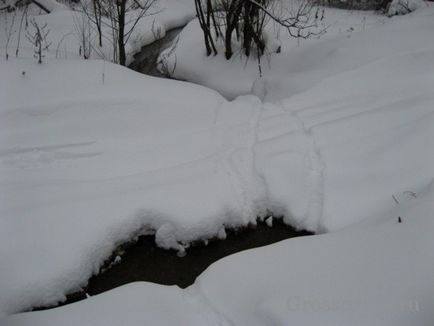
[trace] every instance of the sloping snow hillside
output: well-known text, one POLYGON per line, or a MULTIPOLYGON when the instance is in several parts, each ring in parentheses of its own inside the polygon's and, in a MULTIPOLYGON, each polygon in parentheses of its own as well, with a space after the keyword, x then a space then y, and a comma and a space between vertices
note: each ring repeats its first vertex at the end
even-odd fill
POLYGON ((223 226, 235 226, 255 221, 257 213, 254 209, 250 191, 252 154, 251 124, 259 111, 260 101, 252 97, 233 104, 227 102, 215 92, 198 86, 146 77, 117 66, 97 61, 47 61, 43 66, 21 59, 2 64, 1 98, 6 100, 2 107, 0 124, 1 154, 0 174, 1 178, 0 198, 1 222, 0 247, 1 257, 10 263, 1 266, 1 310, 9 313, 33 304, 45 304, 62 299, 64 292, 74 290, 96 271, 117 244, 127 241, 137 232, 157 231, 157 243, 163 247, 184 250, 180 242, 187 243, 201 237, 215 237, 223 226), (105 76, 102 83, 102 68, 105 76))
POLYGON ((271 66, 263 78, 258 79, 254 60, 250 60, 243 71, 236 57, 226 64, 221 52, 216 59, 202 56, 203 46, 196 35, 198 26, 194 21, 182 32, 177 51, 177 76, 215 88, 230 98, 234 90, 243 93, 249 88, 266 102, 259 124, 256 167, 266 185, 273 212, 280 213, 293 224, 316 231, 331 231, 358 221, 368 215, 387 212, 395 201, 392 196, 397 197, 408 191, 417 192, 429 183, 433 175, 434 147, 433 128, 434 89, 433 85, 434 67, 432 59, 434 55, 433 37, 431 31, 434 26, 434 8, 427 2, 423 7, 409 15, 386 18, 375 13, 327 9, 325 13, 326 20, 323 24, 331 26, 321 39, 309 39, 299 47, 294 39, 283 40, 283 52, 271 56, 271 66), (187 56, 187 49, 193 49, 187 56))
POLYGON ((431 185, 418 194, 418 199, 404 201, 380 221, 367 225, 352 226, 343 231, 317 236, 290 239, 267 247, 251 250, 225 258, 212 265, 191 287, 184 290, 141 282, 129 284, 78 303, 46 311, 20 314, 0 320, 5 325, 11 326, 20 325, 44 326, 51 325, 115 325, 123 324, 182 325, 304 325, 409 326, 430 326, 434 318, 434 256, 433 217, 434 189, 431 185), (403 217, 400 224, 397 216, 403 217))
MULTIPOLYGON (((433 244, 434 110, 434 8, 426 6, 409 15, 394 18, 350 34, 337 33, 282 54, 275 73, 249 83, 255 95, 242 96, 230 102, 215 91, 188 83, 150 78, 102 61, 57 60, 48 58, 39 66, 31 57, 0 60, 0 296, 0 325, 115 324, 120 321, 172 324, 180 319, 189 325, 220 324, 251 325, 269 324, 344 325, 430 325, 433 320, 434 285, 433 244), (83 285, 117 246, 141 233, 155 232, 158 245, 183 252, 188 242, 223 234, 223 229, 252 223, 271 212, 298 227, 328 234, 286 241, 273 246, 228 257, 212 266, 189 290, 139 283, 130 285, 68 307, 54 310, 6 317, 36 305, 52 304, 83 285)), ((226 68, 203 84, 220 84, 226 68)), ((224 81, 236 90, 241 79, 234 78, 224 81)), ((189 75, 201 74, 201 61, 189 75)))

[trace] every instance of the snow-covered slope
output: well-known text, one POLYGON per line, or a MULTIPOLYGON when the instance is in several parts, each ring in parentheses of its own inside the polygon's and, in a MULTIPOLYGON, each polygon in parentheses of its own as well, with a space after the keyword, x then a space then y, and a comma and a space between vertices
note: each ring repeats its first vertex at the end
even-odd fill
POLYGON ((434 319, 434 250, 434 221, 432 214, 434 207, 434 190, 431 184, 419 194, 418 198, 403 202, 379 222, 353 226, 343 231, 323 235, 291 239, 273 245, 236 254, 225 258, 212 265, 191 287, 183 291, 176 287, 157 286, 146 283, 133 283, 74 304, 47 311, 21 314, 0 320, 4 326, 21 325, 90 325, 148 324, 157 325, 319 325, 394 326, 430 326, 434 319))
POLYGON ((2 312, 10 313, 35 304, 46 304, 63 298, 63 292, 75 289, 97 270, 118 243, 128 241, 137 232, 157 231, 157 243, 163 247, 184 250, 180 242, 187 243, 201 237, 214 237, 224 225, 233 226, 255 221, 261 202, 253 202, 252 169, 252 145, 251 126, 257 116, 260 101, 256 98, 241 100, 235 104, 228 103, 217 93, 199 86, 147 77, 101 61, 49 61, 41 66, 28 60, 1 61, 2 79, 0 89, 2 101, 0 127, 0 258, 8 263, 1 266, 0 280, 1 288, 0 305, 2 312))
POLYGON ((258 60, 252 55, 247 61, 235 44, 234 55, 229 61, 225 59, 223 41, 217 42, 218 55, 206 57, 202 33, 197 20, 191 21, 180 35, 176 50, 168 59, 169 64, 175 65, 174 76, 180 79, 197 83, 217 90, 226 97, 232 99, 240 95, 251 93, 253 87, 259 97, 265 97, 269 101, 277 101, 307 90, 320 81, 339 73, 355 69, 374 61, 428 47, 432 37, 429 32, 432 22, 432 2, 422 1, 419 10, 409 15, 388 18, 375 12, 365 11, 351 11, 329 8, 325 8, 324 20, 315 22, 317 26, 314 31, 324 33, 319 36, 314 36, 305 40, 290 37, 286 31, 270 23, 267 25, 266 32, 269 47, 261 63, 263 79, 259 82, 258 60), (267 82, 267 94, 257 83, 267 82), (280 52, 275 52, 279 46, 280 52))
POLYGON ((383 222, 360 226, 353 226, 343 231, 322 235, 288 240, 281 243, 229 257, 213 265, 199 277, 195 285, 213 307, 236 325, 355 325, 359 326, 410 325, 430 326, 434 320, 434 251, 434 240, 432 236, 434 229, 434 195, 432 184, 421 192, 418 199, 405 202, 384 218, 383 222), (400 215, 402 223, 397 222, 400 215))
POLYGON ((283 52, 271 56, 271 67, 263 78, 255 79, 255 64, 235 68, 237 58, 227 63, 220 54, 217 59, 203 57, 199 60, 200 39, 194 36, 198 27, 192 22, 181 36, 177 58, 177 70, 181 77, 210 86, 231 97, 238 92, 242 93, 253 84, 252 91, 266 102, 258 126, 258 143, 255 149, 257 157, 256 168, 265 181, 272 212, 279 212, 295 225, 317 231, 331 231, 360 220, 367 215, 387 212, 395 201, 392 196, 398 197, 409 191, 416 192, 428 183, 433 175, 434 151, 434 98, 433 75, 434 40, 431 31, 434 27, 434 8, 427 3, 424 7, 409 15, 390 19, 375 14, 328 9, 325 14, 326 22, 331 26, 323 38, 311 40, 297 48, 292 40, 287 40, 283 52), (355 26, 351 32, 341 32, 350 26, 355 26), (188 47, 193 54, 185 55, 188 47))
POLYGON ((201 298, 182 290, 175 286, 164 286, 141 282, 137 282, 126 285, 73 305, 47 312, 23 314, 7 319, 0 319, 3 325, 28 325, 37 326, 60 325, 64 326, 89 325, 103 325, 107 326, 132 325, 207 325, 212 326, 223 325, 224 318, 212 310, 201 298))
MULTIPOLYGON (((255 323, 323 322, 347 324, 354 312, 362 325, 394 325, 401 315, 403 325, 424 325, 431 319, 432 290, 432 194, 429 189, 434 176, 434 39, 434 8, 422 8, 405 17, 397 17, 363 31, 318 40, 282 56, 278 72, 256 82, 253 94, 228 102, 215 91, 191 84, 150 78, 101 61, 47 60, 41 65, 24 58, 0 60, 0 304, 0 314, 8 315, 36 305, 54 303, 84 284, 117 245, 142 232, 155 232, 158 245, 183 251, 188 241, 215 236, 225 228, 254 222, 270 210, 296 226, 320 232, 340 231, 335 233, 284 242, 272 247, 231 257, 213 266, 187 294, 177 289, 146 285, 120 290, 69 308, 3 319, 0 323, 44 323, 75 322, 69 315, 123 302, 119 309, 127 311, 129 290, 151 301, 153 292, 158 292, 176 318, 181 311, 172 307, 188 296, 208 307, 186 304, 186 320, 198 309, 214 311, 203 318, 245 325, 255 323), (339 300, 350 300, 349 311, 308 313, 285 307, 287 300, 339 300), (396 304, 418 302, 427 309, 417 314, 395 312, 396 304), (396 223, 399 215, 404 223, 396 223)), ((94 324, 102 320, 89 313, 83 315, 83 323, 94 324)), ((239 78, 225 82, 237 90, 239 78)), ((133 309, 140 317, 144 308, 140 304, 133 309)))

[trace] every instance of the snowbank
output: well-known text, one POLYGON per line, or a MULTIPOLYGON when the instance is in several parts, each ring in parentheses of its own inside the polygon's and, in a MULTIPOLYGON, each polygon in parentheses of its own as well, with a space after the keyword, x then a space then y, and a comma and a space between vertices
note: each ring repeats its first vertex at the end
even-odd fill
POLYGON ((224 325, 219 321, 224 319, 212 311, 205 303, 199 302, 196 297, 174 286, 163 286, 150 283, 141 283, 137 282, 126 285, 76 304, 59 309, 51 310, 47 317, 47 312, 41 312, 19 315, 15 318, 0 320, 3 325, 23 325, 42 326, 55 325, 103 325, 107 326, 130 325, 206 325, 224 325))
POLYGON ((374 224, 354 226, 343 231, 324 235, 292 239, 270 246, 231 256, 214 264, 200 276, 194 285, 207 300, 211 306, 231 321, 233 325, 402 325, 431 325, 434 319, 434 265, 433 240, 434 222, 432 218, 434 193, 432 185, 418 193, 418 199, 405 202, 374 224), (400 215, 402 223, 397 222, 400 215))
POLYGON ((21 314, 0 320, 4 326, 21 325, 106 325, 133 324, 172 325, 176 324, 197 325, 325 325, 422 326, 431 325, 434 318, 434 253, 432 249, 434 245, 432 213, 434 209, 434 190, 432 185, 417 194, 417 199, 403 201, 388 216, 374 217, 375 223, 354 226, 343 231, 324 235, 290 239, 273 245, 236 254, 218 261, 200 276, 194 285, 185 290, 145 283, 133 283, 74 304, 47 311, 21 314))
MULTIPOLYGON (((254 83, 259 77, 258 59, 253 55, 248 59, 242 54, 238 43, 234 42, 234 56, 228 61, 224 56, 224 47, 222 39, 216 43, 218 55, 206 57, 203 41, 203 35, 197 20, 192 20, 180 34, 176 49, 171 55, 162 54, 162 58, 167 58, 169 67, 175 67, 173 75, 178 79, 186 80, 213 88, 229 99, 233 99, 240 95, 250 94, 254 83)), ((299 72, 313 64, 321 64, 322 57, 318 54, 319 62, 310 58, 303 62, 300 68, 300 62, 293 59, 294 52, 308 53, 311 58, 314 54, 309 51, 309 47, 319 42, 327 43, 334 38, 347 39, 356 33, 380 26, 388 19, 369 11, 350 11, 329 8, 325 8, 324 20, 316 20, 317 27, 312 30, 318 33, 324 31, 324 34, 306 40, 291 38, 285 30, 270 22, 266 25, 265 32, 267 39, 267 46, 266 55, 261 58, 261 68, 264 77, 273 78, 281 77, 288 78, 292 66, 299 67, 299 72), (280 46, 280 53, 276 52, 280 46)), ((310 76, 316 81, 317 76, 310 76)), ((332 45, 327 49, 333 49, 332 45)), ((293 89, 298 85, 292 85, 293 89)))
POLYGON ((253 71, 247 66, 243 75, 237 75, 243 68, 236 69, 221 58, 182 58, 188 49, 197 49, 191 45, 194 38, 188 36, 197 32, 196 23, 190 23, 179 43, 177 69, 179 76, 215 88, 230 98, 238 92, 243 93, 249 83, 254 83, 253 91, 266 102, 258 126, 258 142, 255 148, 257 170, 266 186, 270 209, 276 214, 281 213, 290 224, 319 232, 336 230, 362 219, 366 213, 381 214, 395 204, 393 198, 407 191, 417 191, 428 183, 433 174, 434 152, 433 108, 434 104, 433 85, 434 67, 430 59, 434 56, 431 31, 434 26, 434 8, 419 9, 412 15, 368 23, 375 18, 370 13, 345 15, 345 11, 328 10, 324 16, 337 22, 326 36, 272 57, 271 68, 266 76, 258 80, 252 77, 253 71), (344 27, 364 22, 371 27, 364 29, 361 24, 352 32, 340 33, 344 27))
MULTIPOLYGON (((384 324, 394 324, 395 317, 415 326, 432 319, 432 249, 432 194, 426 190, 434 177, 434 46, 432 40, 434 8, 426 9, 375 24, 364 30, 364 16, 351 16, 335 29, 359 21, 359 29, 329 36, 283 53, 272 63, 276 70, 257 82, 254 89, 266 102, 251 94, 229 102, 216 92, 201 86, 146 77, 102 61, 47 60, 42 66, 24 57, 0 62, 0 262, 0 314, 8 315, 36 305, 52 304, 64 298, 65 293, 77 290, 101 265, 116 246, 143 232, 155 232, 159 246, 183 251, 189 241, 217 236, 224 228, 252 223, 270 211, 298 227, 333 234, 286 242, 272 247, 229 258, 211 268, 193 289, 193 296, 213 310, 241 324, 308 320, 310 325, 323 320, 332 324, 341 317, 346 325, 353 312, 369 325, 380 319, 363 319, 361 311, 368 310, 374 318, 384 318, 384 324), (288 294, 337 301, 338 295, 368 301, 368 305, 352 304, 348 314, 311 314, 287 310, 288 294), (380 309, 390 303, 395 307, 401 300, 422 302, 428 309, 418 316, 380 309), (417 196, 409 212, 399 210, 406 200, 417 196), (365 227, 366 219, 376 220, 373 226, 365 227), (397 216, 405 221, 397 226, 397 216)), ((253 79, 236 76, 224 80, 219 59, 207 71, 202 67, 212 59, 200 57, 196 70, 185 70, 219 89, 231 89, 237 93, 252 86, 253 79)), ((184 293, 172 288, 162 292, 170 307, 181 299, 184 293)), ((49 312, 17 316, 17 323, 38 316, 52 316, 49 312)), ((68 318, 69 307, 55 318, 68 318)), ((122 291, 112 295, 124 303, 122 291)))
POLYGON ((400 15, 404 15, 414 11, 419 8, 423 7, 425 5, 425 1, 421 0, 393 0, 390 4, 387 13, 389 16, 400 15))
POLYGON ((3 100, 0 113, 0 258, 7 263, 0 267, 1 313, 11 313, 30 306, 48 304, 63 299, 65 293, 76 289, 95 273, 116 246, 131 239, 139 232, 156 232, 158 245, 183 251, 184 245, 196 239, 215 237, 223 228, 253 223, 265 208, 264 193, 254 169, 253 147, 255 143, 254 132, 262 104, 256 97, 241 99, 235 103, 227 102, 215 92, 199 86, 147 77, 123 68, 99 61, 48 60, 42 66, 30 60, 12 59, 0 63, 1 75, 0 96, 3 100))

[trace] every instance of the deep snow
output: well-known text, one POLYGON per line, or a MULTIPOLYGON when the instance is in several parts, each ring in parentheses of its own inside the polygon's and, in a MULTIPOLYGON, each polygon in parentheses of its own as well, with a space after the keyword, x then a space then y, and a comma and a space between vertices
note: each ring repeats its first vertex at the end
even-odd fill
POLYGON ((176 287, 159 286, 142 282, 129 284, 77 303, 52 310, 20 314, 1 320, 6 325, 117 325, 121 324, 184 325, 350 325, 362 326, 409 325, 422 326, 431 325, 434 318, 434 272, 433 201, 434 189, 431 185, 418 194, 418 199, 405 200, 391 212, 375 223, 353 226, 343 231, 322 235, 291 239, 272 245, 229 256, 212 265, 191 287, 183 291, 176 287), (398 223, 397 216, 402 216, 402 222, 398 223))
MULTIPOLYGON (((296 226, 330 234, 293 240, 230 257, 212 266, 189 290, 136 283, 69 307, 3 318, 1 324, 110 324, 130 316, 131 324, 144 316, 154 323, 171 324, 181 318, 188 324, 233 323, 239 325, 304 323, 310 325, 426 325, 433 321, 433 266, 432 181, 434 177, 434 77, 433 7, 422 7, 410 15, 390 19, 382 18, 378 24, 341 34, 337 21, 334 33, 297 48, 287 47, 272 64, 276 71, 260 80, 234 76, 223 78, 227 70, 218 59, 209 75, 199 60, 187 76, 202 75, 205 84, 220 90, 223 80, 237 95, 252 87, 254 94, 229 102, 215 91, 191 84, 146 77, 100 60, 47 59, 39 66, 29 56, 0 61, 0 261, 0 315, 8 315, 36 305, 50 304, 63 299, 66 293, 80 288, 116 246, 142 232, 155 232, 158 245, 183 251, 186 243, 199 238, 208 238, 223 233, 223 228, 254 223, 257 216, 267 217, 270 211, 296 226), (152 311, 154 302, 170 314, 152 311), (118 319, 104 315, 100 311, 115 311, 118 319)), ((331 11, 342 16, 344 29, 354 13, 331 11)), ((182 67, 182 40, 177 64, 182 67)))

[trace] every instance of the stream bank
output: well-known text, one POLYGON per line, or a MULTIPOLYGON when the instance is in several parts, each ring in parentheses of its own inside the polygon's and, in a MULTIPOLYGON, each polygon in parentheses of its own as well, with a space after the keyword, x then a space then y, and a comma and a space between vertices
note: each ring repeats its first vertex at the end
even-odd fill
MULTIPOLYGON (((250 226, 243 228, 231 230, 227 230, 227 236, 225 240, 213 239, 206 242, 198 241, 187 249, 187 256, 179 257, 176 251, 163 249, 156 246, 154 235, 148 235, 140 236, 137 241, 120 247, 106 264, 101 268, 100 273, 91 277, 87 286, 81 291, 68 295, 66 301, 55 306, 56 307, 83 300, 89 296, 93 296, 131 282, 144 281, 167 285, 177 285, 182 288, 190 286, 201 273, 213 263, 224 257, 241 251, 271 244, 287 239, 300 236, 313 235, 309 232, 297 230, 287 225, 280 219, 273 218, 272 224, 262 221, 258 221, 256 226, 250 226)), ((55 307, 37 307, 32 310, 44 310, 55 307)))
POLYGON ((156 77, 166 78, 170 78, 167 72, 163 73, 157 68, 160 54, 165 50, 172 46, 176 46, 176 39, 186 25, 168 30, 163 38, 159 39, 152 43, 142 47, 140 51, 134 55, 134 59, 128 67, 140 73, 156 77))

